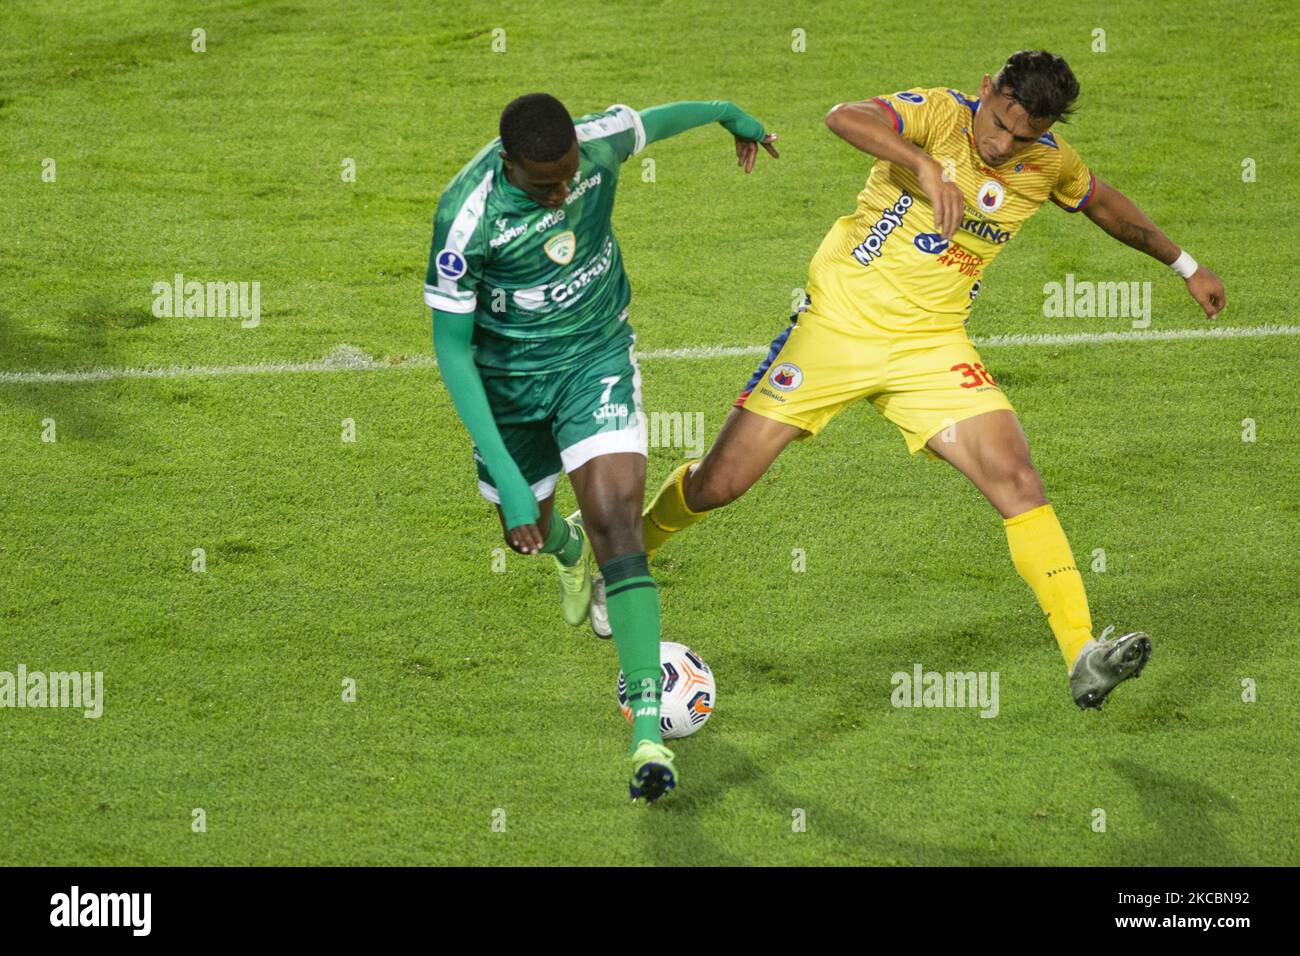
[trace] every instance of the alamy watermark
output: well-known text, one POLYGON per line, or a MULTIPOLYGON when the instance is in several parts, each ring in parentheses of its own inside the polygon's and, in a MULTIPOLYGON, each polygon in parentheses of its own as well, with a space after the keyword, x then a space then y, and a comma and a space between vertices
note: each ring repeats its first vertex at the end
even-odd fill
POLYGON ((16 672, 0 671, 0 708, 62 708, 81 709, 85 718, 97 720, 103 713, 103 672, 28 672, 25 664, 19 663, 16 672))
MULTIPOLYGON (((601 397, 601 403, 592 415, 606 431, 620 431, 635 427, 639 434, 646 436, 648 446, 654 448, 670 448, 684 450, 690 458, 701 458, 704 453, 705 417, 703 412, 655 411, 648 413, 632 407, 630 403, 611 400, 608 389, 601 397)), ((604 380, 607 384, 617 382, 615 376, 604 380)))
POLYGON ((1151 282, 1096 282, 1089 280, 1076 281, 1074 274, 1066 274, 1064 282, 1047 282, 1043 288, 1044 295, 1043 316, 1050 318, 1128 318, 1135 329, 1144 329, 1150 326, 1152 297, 1151 282))
POLYGON ((49 921, 52 927, 129 927, 135 937, 148 936, 151 931, 151 911, 152 895, 148 892, 97 893, 81 891, 79 885, 72 885, 69 892, 53 894, 50 899, 51 910, 49 921))
POLYGON ((157 281, 152 284, 153 301, 152 314, 159 318, 240 318, 242 328, 256 328, 260 323, 260 281, 208 281, 186 280, 182 273, 176 273, 171 281, 157 281))
POLYGON ((895 672, 890 679, 892 684, 891 703, 895 708, 945 707, 950 708, 980 708, 980 718, 995 718, 999 711, 999 672, 948 672, 924 671, 920 663, 916 663, 912 672, 895 672))
POLYGON ((704 450, 704 412, 673 412, 653 411, 647 415, 642 414, 648 421, 649 446, 656 448, 675 448, 685 450, 690 458, 702 458, 704 450))

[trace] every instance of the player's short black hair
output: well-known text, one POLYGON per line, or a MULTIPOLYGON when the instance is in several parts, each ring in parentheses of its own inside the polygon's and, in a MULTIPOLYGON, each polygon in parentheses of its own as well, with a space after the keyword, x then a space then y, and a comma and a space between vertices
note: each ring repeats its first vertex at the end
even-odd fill
POLYGON ((993 78, 993 86, 996 91, 1009 95, 1035 120, 1067 121, 1074 110, 1074 103, 1079 94, 1079 83, 1063 57, 1041 50, 1022 50, 1012 55, 993 78))
POLYGON ((576 141, 576 133, 571 116, 559 100, 547 93, 532 93, 518 97, 507 105, 500 118, 499 133, 505 152, 513 159, 524 159, 535 162, 552 162, 565 156, 576 141))

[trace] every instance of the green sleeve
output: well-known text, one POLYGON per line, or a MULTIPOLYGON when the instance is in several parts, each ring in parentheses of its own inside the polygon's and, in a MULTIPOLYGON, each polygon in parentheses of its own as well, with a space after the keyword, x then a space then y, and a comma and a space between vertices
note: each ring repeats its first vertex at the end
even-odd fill
POLYGON ((433 310, 434 345, 441 375, 458 413, 474 441, 478 452, 494 482, 499 494, 507 528, 536 523, 540 513, 532 489, 505 447, 490 409, 478 370, 473 360, 471 344, 474 325, 471 316, 446 313, 433 310))
POLYGON ((709 101, 691 101, 670 103, 641 110, 640 114, 645 133, 646 144, 676 135, 686 130, 714 122, 719 122, 732 134, 744 139, 761 140, 765 135, 764 127, 758 120, 750 116, 730 101, 713 100, 709 101))

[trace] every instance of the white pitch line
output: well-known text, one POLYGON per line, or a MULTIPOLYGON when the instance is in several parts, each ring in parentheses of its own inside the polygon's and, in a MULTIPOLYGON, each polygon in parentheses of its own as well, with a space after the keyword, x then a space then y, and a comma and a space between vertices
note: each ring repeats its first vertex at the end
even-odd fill
MULTIPOLYGON (((1067 346, 1149 341, 1173 341, 1243 337, 1280 336, 1300 335, 1300 325, 1264 325, 1251 327, 1229 327, 1207 326, 1202 328, 1166 330, 1148 329, 1090 333, 1024 333, 972 338, 978 348, 989 348, 1024 346, 1067 346)), ((769 345, 757 346, 707 346, 657 350, 636 353, 640 359, 703 359, 749 355, 766 354, 769 345)))
POLYGON ((986 338, 973 338, 977 347, 994 347, 1028 345, 1074 345, 1107 344, 1140 341, 1182 341, 1187 340, 1300 335, 1300 325, 1264 325, 1251 327, 1206 326, 1199 328, 1170 330, 1138 329, 1116 332, 1016 334, 991 336, 986 338))
MULTIPOLYGON (((270 362, 216 366, 183 365, 140 367, 100 367, 81 370, 18 371, 0 372, 0 384, 55 384, 104 382, 125 379, 151 379, 217 377, 253 375, 360 371, 431 367, 437 365, 432 355, 425 354, 387 361, 375 359, 354 346, 340 345, 322 359, 298 362, 270 362)), ((1149 329, 1101 332, 1016 334, 973 338, 975 345, 981 348, 1040 346, 1102 345, 1135 342, 1161 342, 1300 335, 1300 325, 1264 325, 1249 327, 1206 326, 1201 328, 1166 330, 1149 329)), ((763 355, 769 350, 767 345, 747 346, 698 346, 637 352, 640 360, 698 360, 763 355)))

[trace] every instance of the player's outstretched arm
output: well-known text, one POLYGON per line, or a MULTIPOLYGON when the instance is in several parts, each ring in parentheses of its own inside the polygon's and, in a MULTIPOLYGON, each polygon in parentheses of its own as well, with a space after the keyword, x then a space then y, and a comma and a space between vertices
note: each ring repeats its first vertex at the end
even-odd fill
POLYGON ((536 553, 544 543, 536 524, 540 513, 531 488, 506 448, 491 412, 478 370, 473 361, 471 344, 473 331, 473 316, 445 313, 435 309, 433 313, 434 345, 442 377, 459 415, 467 428, 498 490, 510 542, 513 548, 522 553, 536 553))
POLYGON ((1093 200, 1083 209, 1084 214, 1110 236, 1172 267, 1185 279, 1189 292, 1211 319, 1226 305, 1223 283, 1220 278, 1205 266, 1199 266, 1123 193, 1097 178, 1093 200))
POLYGON ((938 162, 917 145, 899 134, 884 107, 871 100, 838 104, 828 112, 825 122, 831 131, 859 150, 912 171, 934 209, 936 231, 945 239, 951 239, 961 223, 964 209, 964 199, 956 183, 945 179, 942 168, 938 162))
POLYGON ((710 101, 687 101, 671 103, 640 110, 646 145, 676 135, 689 129, 715 122, 721 123, 735 138, 737 161, 746 173, 752 171, 759 144, 775 159, 779 155, 773 144, 777 134, 765 132, 763 124, 730 101, 714 100, 710 101))

